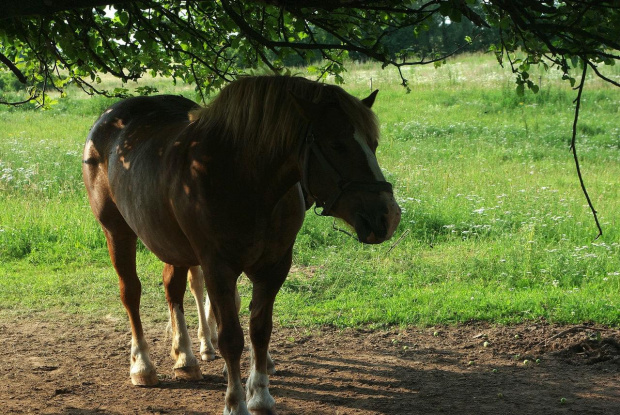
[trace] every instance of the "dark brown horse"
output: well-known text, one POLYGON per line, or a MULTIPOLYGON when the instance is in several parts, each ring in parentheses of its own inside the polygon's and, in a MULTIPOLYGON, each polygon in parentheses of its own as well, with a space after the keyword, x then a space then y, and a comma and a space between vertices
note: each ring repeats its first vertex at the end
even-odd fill
POLYGON ((391 237, 400 220, 400 209, 394 199, 391 185, 385 181, 374 154, 378 143, 378 124, 371 109, 376 93, 360 101, 337 87, 293 77, 248 77, 229 84, 212 103, 202 110, 185 98, 170 96, 132 98, 115 104, 96 121, 85 144, 83 174, 92 210, 103 227, 113 265, 119 275, 121 298, 128 314, 132 330, 130 378, 135 385, 154 385, 158 381, 143 333, 139 312, 141 288, 136 272, 136 243, 137 237, 165 263, 163 277, 173 330, 172 352, 176 377, 201 379, 199 364, 192 352, 183 313, 183 298, 189 271, 194 279, 204 279, 218 327, 218 345, 227 367, 228 382, 224 414, 247 414, 248 410, 271 413, 275 404, 268 390, 268 346, 272 329, 273 302, 289 271, 294 241, 303 221, 306 203, 315 203, 327 215, 341 218, 354 228, 361 243, 381 243, 391 237), (236 279, 244 271, 253 284, 250 329, 252 364, 245 395, 241 381, 240 358, 244 345, 236 297, 236 279))

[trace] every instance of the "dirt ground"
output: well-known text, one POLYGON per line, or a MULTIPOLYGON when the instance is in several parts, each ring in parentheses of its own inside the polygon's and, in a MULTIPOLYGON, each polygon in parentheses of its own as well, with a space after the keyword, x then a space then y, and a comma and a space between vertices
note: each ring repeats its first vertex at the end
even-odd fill
MULTIPOLYGON (((271 392, 276 400, 279 414, 620 414, 620 331, 594 326, 559 326, 538 322, 506 327, 479 323, 450 327, 415 328, 380 330, 293 329, 276 327, 271 350, 279 372, 271 378, 271 392)), ((0 413, 77 414, 221 414, 225 389, 221 358, 202 365, 204 380, 188 384, 171 378, 173 360, 168 356, 170 342, 161 324, 146 326, 153 360, 159 370, 161 385, 153 388, 132 387, 129 377, 129 331, 119 319, 103 318, 96 324, 83 325, 65 318, 43 321, 22 318, 15 321, 0 321, 0 413)))

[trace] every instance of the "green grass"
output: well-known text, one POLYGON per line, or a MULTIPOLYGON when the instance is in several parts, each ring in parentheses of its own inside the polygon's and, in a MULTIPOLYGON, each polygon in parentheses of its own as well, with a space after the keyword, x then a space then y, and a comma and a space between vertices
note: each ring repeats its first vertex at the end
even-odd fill
MULTIPOLYGON (((393 240, 381 246, 363 246, 332 228, 331 220, 309 213, 295 245, 293 270, 276 301, 276 318, 285 325, 328 324, 338 326, 457 323, 474 319, 504 323, 543 318, 557 322, 592 322, 620 325, 620 198, 618 182, 620 175, 620 93, 596 80, 586 85, 579 128, 578 149, 586 182, 605 232, 597 241, 593 220, 579 186, 569 148, 575 92, 560 82, 558 73, 532 75, 542 86, 540 93, 516 96, 510 72, 502 70, 491 58, 472 54, 440 68, 419 67, 405 69, 413 91, 406 94, 395 71, 382 71, 375 65, 350 65, 346 89, 360 97, 369 93, 370 78, 380 92, 374 108, 381 120, 383 137, 378 156, 403 210, 402 223, 393 240), (389 252, 389 248, 402 236, 402 241, 389 252)), ((0 108, 0 315, 65 313, 90 319, 125 313, 118 299, 117 279, 108 260, 104 238, 90 211, 81 180, 81 148, 90 126, 110 101, 99 97, 90 99, 74 91, 49 112, 0 108)), ((143 314, 147 319, 166 320, 166 307, 160 280, 161 263, 140 246, 139 267, 144 289, 143 314)), ((191 88, 175 88, 156 79, 160 91, 192 95, 191 88)), ((250 283, 245 278, 239 283, 245 304, 249 301, 250 283)))

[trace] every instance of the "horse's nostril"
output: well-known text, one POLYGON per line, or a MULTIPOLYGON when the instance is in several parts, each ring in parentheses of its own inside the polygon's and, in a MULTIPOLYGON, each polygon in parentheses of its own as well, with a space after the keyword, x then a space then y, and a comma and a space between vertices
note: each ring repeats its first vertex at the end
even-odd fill
POLYGON ((377 243, 385 239, 389 230, 389 219, 388 215, 382 214, 378 214, 369 216, 359 212, 355 217, 355 229, 360 242, 369 243, 377 243))
POLYGON ((355 225, 354 225, 358 238, 360 242, 366 242, 367 238, 372 232, 372 226, 370 221, 368 217, 364 214, 358 213, 355 217, 355 225))
POLYGON ((387 234, 388 228, 388 220, 387 215, 381 215, 379 223, 380 221, 379 227, 377 230, 377 236, 383 237, 387 234))

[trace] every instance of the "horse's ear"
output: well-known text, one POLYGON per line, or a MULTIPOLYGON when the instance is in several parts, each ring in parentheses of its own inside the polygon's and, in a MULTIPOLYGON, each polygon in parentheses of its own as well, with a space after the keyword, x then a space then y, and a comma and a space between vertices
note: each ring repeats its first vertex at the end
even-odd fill
POLYGON ((378 92, 379 92, 378 89, 374 91, 368 96, 360 101, 368 108, 371 108, 374 103, 376 97, 378 92))
POLYGON ((288 92, 297 110, 299 111, 300 115, 308 121, 312 121, 318 119, 321 110, 321 106, 311 101, 304 98, 298 96, 291 91, 288 92))

